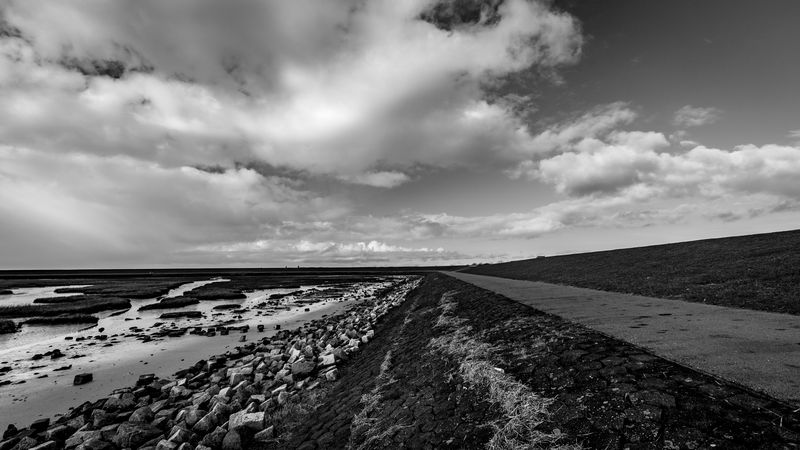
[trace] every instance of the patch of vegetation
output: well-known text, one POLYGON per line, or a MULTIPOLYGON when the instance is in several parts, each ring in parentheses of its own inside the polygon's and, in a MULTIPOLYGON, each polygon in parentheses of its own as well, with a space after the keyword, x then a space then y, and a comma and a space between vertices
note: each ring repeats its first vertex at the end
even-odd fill
POLYGON ((800 230, 707 240, 524 260, 469 268, 464 272, 485 275, 569 285, 609 291, 782 313, 800 315, 800 240, 800 230))
POLYGON ((178 308, 190 305, 199 304, 200 302, 198 299, 181 296, 177 297, 173 297, 160 300, 159 302, 148 305, 143 306, 139 308, 139 311, 152 310, 163 309, 178 308))
POLYGON ((17 331, 17 326, 14 321, 5 319, 0 319, 0 334, 12 333, 17 331))
POLYGON ((552 401, 539 396, 528 387, 502 371, 492 362, 494 349, 491 345, 473 338, 476 332, 469 326, 465 325, 466 319, 455 317, 451 314, 457 306, 456 302, 450 300, 452 293, 448 292, 441 297, 441 314, 436 324, 436 328, 448 328, 447 333, 431 340, 431 347, 444 352, 461 361, 459 371, 461 378, 470 386, 486 393, 488 401, 499 406, 505 415, 493 425, 496 431, 485 447, 490 450, 541 448, 561 449, 582 448, 579 446, 560 445, 558 441, 565 437, 559 433, 544 433, 537 428, 552 416, 547 407, 552 401))
POLYGON ((79 295, 71 295, 69 296, 57 297, 53 297, 37 298, 32 302, 35 304, 47 304, 66 303, 70 303, 81 300, 87 298, 87 296, 79 295))
POLYGON ((70 315, 65 315, 46 317, 33 317, 22 322, 22 324, 29 325, 51 325, 74 324, 95 324, 99 321, 96 316, 85 314, 68 314, 70 315))
POLYGON ((0 307, 0 317, 10 318, 23 317, 48 317, 69 314, 89 314, 103 311, 120 310, 130 308, 131 305, 128 299, 112 297, 108 298, 88 298, 81 300, 67 303, 45 304, 13 305, 0 307))

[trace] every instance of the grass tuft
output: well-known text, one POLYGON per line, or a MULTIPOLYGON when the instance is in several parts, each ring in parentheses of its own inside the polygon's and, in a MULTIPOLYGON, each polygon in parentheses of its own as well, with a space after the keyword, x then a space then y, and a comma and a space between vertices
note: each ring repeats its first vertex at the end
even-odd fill
POLYGON ((436 326, 449 329, 446 334, 431 340, 430 345, 434 348, 460 359, 459 373, 466 384, 486 393, 488 401, 500 407, 504 415, 503 419, 492 424, 496 432, 485 447, 490 450, 557 449, 578 449, 582 447, 558 444, 565 436, 559 432, 549 433, 540 432, 537 428, 551 416, 548 407, 552 400, 540 397, 528 387, 498 369, 492 361, 495 348, 488 344, 473 338, 475 333, 472 328, 464 324, 466 320, 453 316, 457 304, 450 293, 443 295, 440 304, 441 314, 436 326))

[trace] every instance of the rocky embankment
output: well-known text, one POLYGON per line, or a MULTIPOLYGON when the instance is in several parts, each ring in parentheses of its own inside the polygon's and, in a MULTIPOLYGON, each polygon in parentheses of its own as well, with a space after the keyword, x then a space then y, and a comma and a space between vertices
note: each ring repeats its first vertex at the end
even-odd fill
MULTIPOLYGON (((389 311, 402 303, 419 279, 408 279, 351 308, 347 313, 315 321, 297 330, 282 330, 273 336, 241 347, 232 352, 197 362, 194 366, 177 373, 175 379, 167 380, 144 374, 135 386, 117 390, 108 397, 81 405, 55 420, 42 419, 21 430, 9 425, 0 442, 0 450, 53 449, 222 449, 229 450, 270 446, 280 442, 282 428, 272 424, 292 413, 294 404, 337 380, 339 367, 375 336, 375 326, 389 311)), ((76 375, 76 384, 91 382, 90 374, 76 375)))

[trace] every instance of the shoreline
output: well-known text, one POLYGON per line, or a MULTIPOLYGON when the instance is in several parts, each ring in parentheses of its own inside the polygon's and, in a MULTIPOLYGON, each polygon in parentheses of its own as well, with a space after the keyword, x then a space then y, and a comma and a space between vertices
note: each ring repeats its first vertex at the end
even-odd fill
MULTIPOLYGON (((338 302, 325 302, 305 306, 311 311, 305 312, 302 306, 270 316, 259 317, 259 322, 265 324, 265 332, 258 332, 252 327, 247 333, 233 332, 227 336, 206 337, 188 335, 181 338, 147 342, 131 341, 118 345, 131 347, 131 352, 125 352, 126 358, 113 361, 92 360, 73 364, 71 370, 60 372, 49 372, 47 378, 33 378, 22 384, 16 384, 0 387, 0 430, 5 430, 10 423, 18 427, 28 426, 35 420, 47 417, 57 417, 86 401, 93 401, 108 395, 114 390, 135 384, 140 374, 153 373, 162 378, 166 378, 200 360, 224 353, 237 347, 276 334, 275 325, 281 325, 281 329, 292 329, 310 321, 337 314, 363 300, 351 300, 338 302), (75 374, 89 371, 94 374, 94 381, 85 385, 73 386, 72 381, 75 374), (238 340, 243 335, 247 336, 247 341, 243 343, 238 340)), ((51 363, 52 367, 71 364, 69 359, 51 363)))

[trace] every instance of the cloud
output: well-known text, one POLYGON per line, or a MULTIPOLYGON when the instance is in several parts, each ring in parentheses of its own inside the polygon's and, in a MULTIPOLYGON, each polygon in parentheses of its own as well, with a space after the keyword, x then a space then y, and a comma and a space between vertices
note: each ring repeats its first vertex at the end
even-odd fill
POLYGON ((575 118, 551 125, 544 130, 530 138, 526 145, 527 149, 526 154, 534 159, 525 159, 506 171, 506 175, 514 179, 523 178, 535 178, 538 165, 538 160, 554 153, 568 150, 574 147, 578 142, 600 136, 604 136, 621 126, 629 124, 636 119, 637 113, 625 102, 616 102, 597 106, 575 118))
POLYGON ((695 107, 687 104, 675 112, 673 122, 676 126, 683 127, 697 127, 716 122, 720 117, 722 111, 716 108, 710 107, 695 107))
POLYGON ((383 171, 381 172, 372 172, 350 176, 343 176, 339 178, 342 180, 351 183, 364 185, 381 188, 393 188, 403 184, 411 180, 409 176, 401 172, 393 171, 383 171))
POLYGON ((577 61, 582 40, 575 21, 539 1, 507 0, 495 8, 490 17, 479 15, 455 25, 449 6, 433 14, 437 2, 417 0, 409 2, 337 0, 328 3, 237 0, 223 4, 207 0, 108 2, 99 0, 52 2, 31 0, 8 2, 4 9, 6 20, 21 33, 0 39, 0 124, 0 139, 9 144, 48 150, 122 154, 173 166, 227 164, 254 159, 276 166, 347 177, 370 176, 379 165, 387 173, 418 164, 448 166, 517 158, 527 150, 528 130, 511 103, 491 100, 484 87, 497 84, 506 75, 533 67, 549 68, 577 61))
POLYGON ((67 264, 89 259, 98 261, 119 258, 138 258, 153 262, 167 261, 170 253, 185 247, 204 243, 259 236, 273 232, 286 220, 332 220, 344 216, 350 210, 346 203, 296 188, 291 181, 278 177, 264 177, 252 169, 240 168, 211 172, 185 166, 170 168, 124 156, 102 157, 96 155, 67 153, 62 155, 20 148, 0 147, 0 214, 4 219, 0 225, 0 253, 13 256, 16 264, 30 263, 42 255, 29 251, 31 244, 49 254, 48 264, 67 264))
POLYGON ((641 198, 683 197, 698 196, 709 198, 727 195, 748 194, 767 194, 800 201, 800 189, 794 181, 800 176, 800 148, 780 145, 742 145, 730 150, 716 149, 698 145, 684 152, 673 150, 664 134, 653 132, 615 132, 605 141, 595 139, 583 141, 572 150, 541 161, 535 173, 542 180, 555 186, 557 191, 572 196, 624 195, 635 194, 641 198))

